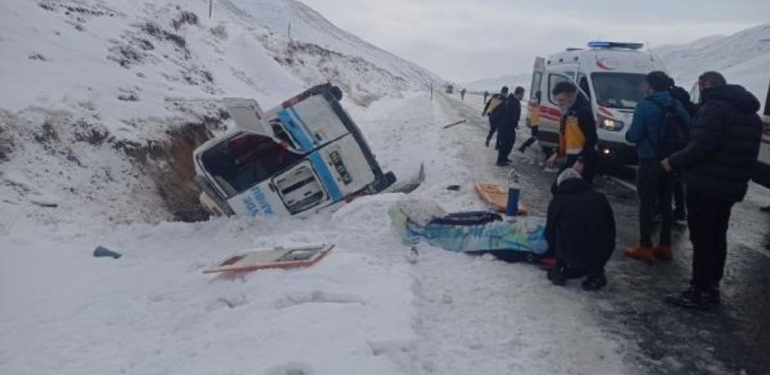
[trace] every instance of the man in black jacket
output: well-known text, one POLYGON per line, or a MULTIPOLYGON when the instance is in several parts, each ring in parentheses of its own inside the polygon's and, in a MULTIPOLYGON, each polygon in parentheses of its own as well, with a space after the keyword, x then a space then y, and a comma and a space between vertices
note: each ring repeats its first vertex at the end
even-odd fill
MULTIPOLYGON (((674 200, 674 220, 678 223, 684 223, 687 217, 686 213, 685 194, 684 186, 682 182, 681 178, 678 174, 674 176, 673 194, 674 200)), ((690 94, 686 90, 681 87, 676 85, 674 80, 669 78, 669 92, 672 97, 681 103, 685 110, 692 120, 696 115, 697 111, 697 107, 691 100, 690 94)))
MULTIPOLYGON (((492 95, 492 96, 486 104, 482 112, 482 116, 489 116, 490 130, 486 139, 485 145, 488 147, 490 142, 496 131, 503 113, 501 105, 503 104, 509 93, 509 89, 507 86, 503 86, 500 93, 492 95)), ((499 150, 499 139, 494 149, 499 150)))
POLYGON ((554 195, 548 209, 545 235, 551 251, 556 253, 556 266, 549 271, 548 277, 555 285, 565 285, 566 279, 587 276, 582 285, 585 290, 596 290, 605 286, 607 282, 604 272, 604 267, 615 247, 616 228, 612 209, 604 194, 592 190, 591 186, 582 178, 578 171, 569 168, 560 174, 553 189, 554 195))
POLYGON ((716 72, 706 72, 698 78, 702 101, 696 120, 690 135, 690 142, 686 149, 661 162, 665 170, 682 169, 687 187, 688 224, 693 245, 693 271, 690 288, 679 295, 666 297, 666 301, 680 307, 700 309, 709 309, 720 305, 719 284, 722 278, 726 258, 728 229, 732 206, 744 199, 748 189, 748 182, 752 176, 759 151, 762 132, 762 122, 757 112, 761 106, 757 98, 740 86, 728 85, 722 75, 716 72))
POLYGON ((518 129, 521 116, 521 100, 523 99, 525 91, 523 87, 518 87, 514 90, 514 94, 507 97, 501 107, 502 114, 497 128, 498 134, 499 151, 496 165, 501 166, 506 166, 510 164, 509 156, 512 150, 516 140, 516 130, 518 129))

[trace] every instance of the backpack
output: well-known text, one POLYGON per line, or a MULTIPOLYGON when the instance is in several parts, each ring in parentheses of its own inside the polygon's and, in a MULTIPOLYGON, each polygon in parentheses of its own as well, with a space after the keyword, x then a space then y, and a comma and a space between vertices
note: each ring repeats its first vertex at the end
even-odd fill
POLYGON ((646 99, 661 109, 662 113, 661 127, 659 128, 658 141, 656 147, 659 157, 666 158, 684 149, 688 143, 687 125, 684 120, 677 113, 675 107, 676 99, 672 99, 671 104, 665 106, 661 103, 651 99, 646 99))

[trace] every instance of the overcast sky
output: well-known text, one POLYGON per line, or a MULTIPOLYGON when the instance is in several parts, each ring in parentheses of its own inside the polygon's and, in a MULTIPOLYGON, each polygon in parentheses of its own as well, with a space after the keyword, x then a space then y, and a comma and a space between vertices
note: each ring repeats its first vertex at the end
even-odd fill
POLYGON ((448 79, 462 82, 530 71, 536 55, 544 56, 568 47, 583 47, 588 40, 600 39, 649 43, 653 48, 666 44, 687 42, 713 34, 730 34, 770 20, 770 0, 656 0, 634 1, 602 0, 476 0, 300 0, 318 11, 338 26, 378 46, 419 64, 448 79))

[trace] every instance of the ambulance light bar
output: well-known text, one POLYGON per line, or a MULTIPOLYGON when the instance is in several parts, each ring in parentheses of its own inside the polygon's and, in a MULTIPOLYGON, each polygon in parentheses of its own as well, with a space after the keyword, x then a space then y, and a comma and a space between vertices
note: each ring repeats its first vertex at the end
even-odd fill
POLYGON ((627 43, 619 42, 597 41, 592 41, 588 43, 589 48, 603 49, 607 49, 620 48, 625 49, 638 50, 645 46, 641 43, 627 43))

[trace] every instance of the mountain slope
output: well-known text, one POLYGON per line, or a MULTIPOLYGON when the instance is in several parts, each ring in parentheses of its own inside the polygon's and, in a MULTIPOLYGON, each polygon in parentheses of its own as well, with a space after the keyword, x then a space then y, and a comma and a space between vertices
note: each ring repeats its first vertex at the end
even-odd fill
MULTIPOLYGON (((329 81, 344 88, 347 104, 365 105, 384 97, 401 97, 404 92, 424 89, 436 76, 415 65, 379 49, 333 26, 311 9, 293 0, 215 1, 213 18, 204 17, 209 2, 204 0, 121 1, 117 0, 8 0, 0 3, 0 48, 4 51, 0 59, 0 164, 0 210, 23 216, 54 205, 70 219, 98 211, 105 219, 115 221, 157 221, 169 218, 167 207, 178 217, 200 218, 190 182, 192 170, 190 151, 210 135, 233 125, 219 102, 222 96, 241 96, 257 99, 266 109, 310 86, 329 81), (282 31, 292 21, 292 40, 282 31)), ((54 214, 47 221, 63 220, 54 214)))
POLYGON ((512 90, 517 86, 521 86, 528 90, 531 83, 531 72, 527 73, 523 73, 492 78, 488 78, 461 84, 460 86, 472 91, 488 91, 491 93, 499 92, 502 86, 507 86, 512 90))
POLYGON ((765 98, 770 78, 770 23, 757 26, 747 29, 730 36, 716 36, 704 38, 689 44, 670 46, 665 46, 655 50, 664 62, 669 72, 678 83, 688 89, 695 83, 699 74, 709 70, 715 70, 723 73, 729 82, 741 84, 761 99, 765 98))

